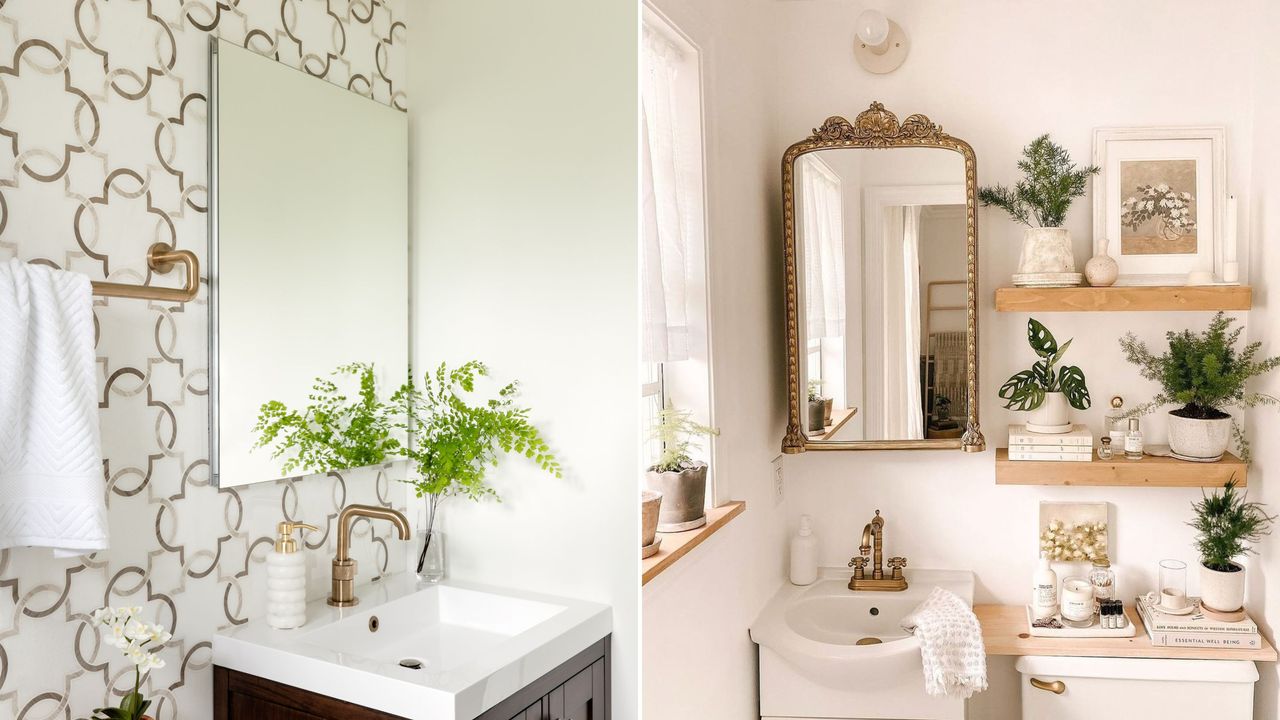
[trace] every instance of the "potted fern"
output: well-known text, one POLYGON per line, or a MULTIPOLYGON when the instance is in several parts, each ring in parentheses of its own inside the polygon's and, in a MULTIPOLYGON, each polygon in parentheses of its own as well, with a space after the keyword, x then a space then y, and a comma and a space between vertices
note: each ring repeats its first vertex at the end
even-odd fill
POLYGON ((808 385, 808 407, 809 429, 813 432, 820 432, 830 423, 832 408, 832 399, 822 397, 820 392, 821 380, 809 380, 808 385))
POLYGON ((707 466, 705 462, 693 460, 689 455, 693 436, 714 436, 719 431, 691 420, 691 411, 678 409, 669 401, 661 411, 652 430, 652 437, 661 443, 661 453, 658 463, 648 468, 646 479, 648 488, 663 494, 657 528, 657 532, 678 532, 705 526, 705 498, 707 466))
POLYGON ((1032 349, 1040 358, 1028 369, 1020 371, 1009 378, 999 390, 999 398, 1006 400, 1006 409, 1029 411, 1026 428, 1032 432, 1062 433, 1071 431, 1070 408, 1085 410, 1092 406, 1084 372, 1077 366, 1056 367, 1072 343, 1073 338, 1059 345, 1051 332, 1037 320, 1029 318, 1027 326, 1027 338, 1032 349))
POLYGON ((1164 405, 1180 405, 1168 413, 1168 431, 1170 450, 1181 459, 1210 462, 1220 459, 1234 435, 1243 460, 1250 460, 1249 444, 1227 408, 1280 404, 1280 400, 1270 395, 1247 391, 1246 384, 1250 378, 1260 376, 1280 366, 1280 357, 1258 359, 1261 342, 1248 343, 1242 351, 1235 348, 1244 327, 1231 328, 1236 320, 1218 312, 1205 332, 1167 332, 1168 350, 1156 356, 1131 332, 1119 341, 1126 359, 1139 367, 1142 377, 1160 383, 1161 390, 1154 399, 1129 411, 1130 416, 1145 414, 1164 405))
POLYGON ((1210 610, 1225 613, 1237 611, 1243 607, 1245 588, 1245 568, 1234 560, 1255 551, 1252 545, 1270 532, 1270 527, 1276 517, 1267 515, 1260 503, 1248 501, 1246 493, 1238 493, 1234 478, 1224 486, 1221 493, 1216 491, 1193 504, 1194 519, 1188 524, 1197 531, 1195 543, 1200 556, 1200 582, 1201 604, 1210 610))
POLYGON ((979 188, 978 198, 984 206, 995 206, 1007 212, 1012 219, 1026 226, 1018 272, 1014 277, 1014 284, 1022 286, 1074 286, 1080 283, 1072 253, 1070 232, 1063 226, 1068 211, 1075 199, 1084 195, 1089 177, 1100 171, 1096 166, 1078 167, 1072 163, 1069 153, 1045 134, 1035 139, 1022 150, 1023 159, 1016 164, 1025 176, 1012 187, 997 185, 979 188))

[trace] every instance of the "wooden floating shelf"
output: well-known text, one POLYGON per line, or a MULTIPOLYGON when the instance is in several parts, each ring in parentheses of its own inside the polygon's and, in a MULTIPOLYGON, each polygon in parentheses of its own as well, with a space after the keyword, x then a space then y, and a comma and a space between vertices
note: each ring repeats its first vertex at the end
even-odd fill
POLYGON ((1234 476, 1240 486, 1247 486, 1247 464, 1229 452, 1219 461, 1212 463, 1198 463, 1179 460, 1169 457, 1145 456, 1142 460, 1132 461, 1121 458, 1110 461, 1093 460, 1089 462, 1016 461, 1008 459, 1008 448, 997 448, 995 461, 997 484, 1013 485, 1102 486, 1189 487, 1220 487, 1234 476))
POLYGON ((1031 636, 1028 632, 1025 607, 1018 605, 975 605, 973 609, 982 627, 985 648, 988 655, 1143 658, 1233 660, 1272 662, 1277 660, 1277 652, 1264 636, 1260 649, 1232 649, 1169 647, 1153 646, 1137 612, 1132 606, 1126 605, 1126 614, 1136 626, 1137 634, 1131 638, 1060 638, 1031 636))
POLYGON ((1177 311, 1214 311, 1249 310, 1252 305, 1252 287, 1245 285, 1220 286, 1125 286, 1058 288, 1036 288, 1004 287, 996 289, 995 302, 997 311, 1004 312, 1177 311))

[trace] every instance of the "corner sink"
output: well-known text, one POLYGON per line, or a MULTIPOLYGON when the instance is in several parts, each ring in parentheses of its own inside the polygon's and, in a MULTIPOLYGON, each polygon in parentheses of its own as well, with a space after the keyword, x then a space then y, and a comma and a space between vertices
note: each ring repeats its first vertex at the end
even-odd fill
POLYGON ((824 569, 816 583, 804 588, 787 584, 776 594, 750 628, 751 639, 761 646, 760 672, 762 716, 844 718, 849 707, 859 707, 859 717, 948 717, 955 710, 925 695, 918 640, 901 629, 900 622, 937 587, 945 588, 972 605, 974 588, 974 575, 969 571, 905 570, 909 588, 896 592, 849 591, 849 570, 824 569), (920 714, 877 714, 882 700, 887 713, 912 711, 920 714))
POLYGON ((214 662, 218 665, 402 717, 426 720, 470 720, 610 633, 611 619, 608 606, 450 581, 432 586, 418 586, 413 575, 406 574, 356 588, 361 604, 352 608, 331 608, 322 600, 308 605, 308 624, 294 630, 275 630, 259 620, 218 634, 213 643, 214 662))

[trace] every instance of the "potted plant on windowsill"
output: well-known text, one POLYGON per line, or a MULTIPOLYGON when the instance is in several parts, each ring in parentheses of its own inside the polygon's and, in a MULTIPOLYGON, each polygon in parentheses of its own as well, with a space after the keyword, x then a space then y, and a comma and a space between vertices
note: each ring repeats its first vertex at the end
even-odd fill
POLYGON ((1200 556, 1200 581, 1201 603, 1209 610, 1224 613, 1234 612, 1242 608, 1245 590, 1245 568, 1234 560, 1255 551, 1251 544, 1259 542, 1268 533, 1276 517, 1267 515, 1260 503, 1247 501, 1246 493, 1238 493, 1233 477, 1220 492, 1216 491, 1194 504, 1195 517, 1189 525, 1197 531, 1196 546, 1200 556))
POLYGON ((1241 352, 1235 348, 1244 327, 1230 328, 1235 321, 1220 311, 1212 320, 1207 331, 1200 333, 1187 330, 1167 333, 1168 350, 1157 357, 1131 332, 1119 341, 1126 359, 1139 367, 1142 377, 1160 383, 1161 390, 1153 400, 1129 410, 1128 416, 1142 415, 1162 406, 1176 404, 1182 406, 1168 412, 1168 432, 1170 449, 1178 458, 1199 461, 1217 461, 1225 452, 1230 440, 1234 435, 1243 460, 1250 460, 1249 446, 1240 427, 1225 408, 1280 404, 1280 400, 1270 395, 1247 391, 1246 383, 1251 378, 1263 375, 1280 366, 1280 357, 1256 359, 1262 343, 1248 343, 1241 352))
POLYGON ((821 432, 830 422, 832 403, 831 399, 824 399, 820 393, 821 380, 809 380, 808 385, 808 402, 809 422, 808 427, 811 432, 821 432))
POLYGON ((718 435, 718 430, 692 421, 690 411, 677 409, 669 400, 652 429, 652 437, 661 443, 662 450, 658 463, 648 468, 646 475, 648 488, 663 494, 657 528, 657 532, 681 532, 705 525, 705 491, 708 465, 704 462, 692 460, 689 453, 692 438, 697 435, 708 436, 718 435))
POLYGON ((1075 271, 1070 232, 1062 226, 1074 199, 1084 195, 1088 179, 1101 170, 1095 166, 1079 168, 1071 162, 1069 153, 1045 134, 1035 139, 1022 150, 1023 159, 1016 164, 1025 176, 1012 187, 998 185, 980 188, 977 196, 984 206, 995 206, 1007 212, 1012 219, 1026 226, 1018 272, 1014 277, 1014 284, 1020 286, 1074 286, 1080 284, 1081 276, 1075 271))
POLYGON ((1091 400, 1083 371, 1078 366, 1064 366, 1059 369, 1054 369, 1072 343, 1071 338, 1060 346, 1051 332, 1037 320, 1029 318, 1027 328, 1028 343, 1039 358, 1030 369, 1020 371, 1009 378, 999 390, 999 398, 1006 400, 1006 409, 1029 411, 1026 428, 1032 432, 1053 433, 1065 433, 1071 430, 1070 407, 1085 411, 1091 406, 1091 400))

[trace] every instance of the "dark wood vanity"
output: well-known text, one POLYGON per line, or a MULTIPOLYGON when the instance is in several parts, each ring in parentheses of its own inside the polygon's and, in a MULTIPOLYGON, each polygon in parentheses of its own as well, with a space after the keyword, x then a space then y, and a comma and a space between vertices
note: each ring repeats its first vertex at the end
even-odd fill
MULTIPOLYGON (((475 720, 610 720, 610 637, 605 637, 571 659, 483 713, 475 720)), ((406 720, 401 717, 355 705, 346 702, 219 666, 214 667, 214 720, 406 720)))

